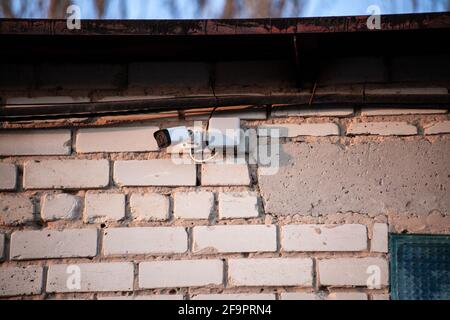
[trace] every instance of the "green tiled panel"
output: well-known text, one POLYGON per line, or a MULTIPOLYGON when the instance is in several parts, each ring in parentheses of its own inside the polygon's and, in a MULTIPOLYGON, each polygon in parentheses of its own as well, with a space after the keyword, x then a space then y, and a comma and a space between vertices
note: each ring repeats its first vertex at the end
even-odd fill
POLYGON ((390 235, 391 287, 391 295, 393 300, 450 300, 450 236, 407 235, 390 235))

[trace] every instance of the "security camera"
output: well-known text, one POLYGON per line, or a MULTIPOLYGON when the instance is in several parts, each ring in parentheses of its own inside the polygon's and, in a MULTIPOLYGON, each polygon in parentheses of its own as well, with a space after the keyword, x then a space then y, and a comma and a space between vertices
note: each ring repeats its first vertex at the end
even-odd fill
POLYGON ((193 132, 189 130, 186 127, 183 126, 179 127, 171 128, 160 130, 154 133, 154 136, 160 149, 164 149, 169 147, 169 146, 178 144, 190 140, 192 136, 193 132))

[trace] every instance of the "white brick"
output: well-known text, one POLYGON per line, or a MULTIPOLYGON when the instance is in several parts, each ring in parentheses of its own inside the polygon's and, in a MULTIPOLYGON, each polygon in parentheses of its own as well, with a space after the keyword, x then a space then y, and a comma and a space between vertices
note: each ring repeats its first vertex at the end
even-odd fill
POLYGON ((247 154, 253 154, 257 152, 258 144, 258 139, 257 130, 253 129, 249 129, 247 130, 241 130, 240 137, 240 142, 238 146, 237 147, 237 155, 240 156, 247 154))
POLYGON ((322 300, 319 295, 315 294, 316 293, 296 292, 289 292, 287 293, 281 293, 281 300, 290 300, 301 301, 305 301, 322 300))
POLYGON ((321 260, 318 263, 318 276, 320 284, 326 286, 367 286, 367 282, 369 278, 373 273, 372 268, 380 267, 380 285, 385 287, 388 283, 388 264, 386 259, 380 258, 368 258, 341 258, 321 260))
POLYGON ((19 131, 5 131, 0 134, 0 155, 4 156, 7 155, 13 156, 36 155, 69 155, 71 151, 71 134, 69 130, 23 130, 19 131))
POLYGON ((231 259, 228 263, 229 286, 284 286, 311 287, 313 282, 312 271, 313 264, 311 259, 307 258, 299 258, 295 259, 287 258, 277 258, 273 259, 231 259))
POLYGON ((272 111, 271 116, 274 117, 341 117, 350 116, 354 114, 353 108, 318 108, 320 107, 312 108, 299 108, 285 107, 279 106, 281 107, 275 107, 272 111))
POLYGON ((259 216, 258 197, 256 193, 250 192, 245 192, 241 193, 219 193, 219 217, 222 219, 249 218, 255 218, 259 216))
POLYGON ((130 254, 131 255, 150 254, 173 254, 186 252, 188 248, 188 241, 186 229, 182 227, 151 227, 149 228, 116 228, 106 230, 103 241, 103 252, 105 256, 130 254))
POLYGON ((130 202, 131 212, 133 219, 139 221, 165 221, 169 219, 170 201, 169 197, 160 194, 152 193, 146 194, 132 194, 130 198, 130 202))
POLYGON ((194 252, 199 253, 233 253, 244 252, 248 253, 253 252, 275 252, 277 249, 277 243, 276 226, 272 225, 236 225, 232 226, 212 226, 214 227, 204 226, 194 227, 193 231, 194 245, 194 252))
POLYGON ((122 291, 133 291, 134 267, 133 263, 121 262, 116 263, 95 263, 85 264, 63 265, 50 265, 48 269, 47 284, 46 291, 50 293, 61 292, 61 293, 76 292, 99 292, 122 291), (80 270, 81 280, 81 289, 74 289, 68 287, 67 284, 73 274, 80 270))
POLYGON ((247 164, 213 163, 215 164, 206 164, 202 165, 202 185, 207 186, 249 186, 251 181, 248 166, 247 164))
POLYGON ((366 95, 397 95, 401 94, 402 95, 448 95, 448 88, 441 88, 437 87, 435 88, 389 88, 367 89, 365 91, 366 95))
POLYGON ((31 201, 28 197, 20 195, 9 195, 5 194, 0 196, 0 225, 14 225, 23 224, 34 220, 34 210, 33 205, 31 201))
POLYGON ((85 221, 90 223, 97 222, 115 221, 119 221, 125 218, 125 195, 121 194, 111 193, 87 193, 85 197, 85 221))
POLYGON ((367 249, 367 229, 365 225, 351 224, 344 225, 288 225, 282 227, 282 248, 286 251, 336 251, 344 252, 349 251, 363 251, 367 249))
POLYGON ((45 160, 41 161, 30 161, 25 164, 24 169, 24 187, 27 189, 77 189, 100 188, 108 186, 109 182, 109 164, 108 160, 45 160))
POLYGON ((0 268, 0 296, 5 297, 19 296, 30 295, 37 295, 42 292, 43 280, 43 268, 38 266, 30 266, 26 267, 12 267, 8 268, 4 267, 0 268))
POLYGON ((211 301, 217 300, 230 301, 258 301, 271 300, 275 300, 275 294, 198 294, 200 295, 193 296, 190 300, 211 301))
POLYGON ((13 190, 16 188, 17 174, 17 170, 15 165, 6 163, 0 163, 0 190, 13 190))
POLYGON ((146 160, 142 161, 116 161, 114 167, 114 179, 117 184, 121 186, 196 186, 196 166, 193 164, 179 164, 175 163, 171 160, 146 160))
POLYGON ((222 118, 212 117, 209 122, 208 137, 209 145, 212 149, 215 148, 233 148, 239 144, 240 136, 240 118, 222 118))
POLYGON ((223 262, 220 260, 185 260, 183 261, 167 261, 145 262, 139 264, 139 287, 144 289, 167 288, 200 287, 211 285, 221 285, 223 281, 223 262))
POLYGON ((441 122, 435 123, 430 125, 425 128, 425 134, 428 135, 445 134, 450 133, 450 121, 443 121, 441 122))
POLYGON ((342 301, 361 300, 368 300, 368 297, 366 293, 358 292, 336 292, 334 293, 330 293, 327 298, 327 300, 338 300, 342 301))
POLYGON ((17 97, 9 98, 5 101, 7 105, 29 105, 44 104, 42 105, 49 104, 62 104, 67 103, 65 104, 76 103, 83 103, 90 102, 90 97, 81 97, 59 96, 43 96, 41 97, 17 97))
POLYGON ((97 253, 97 242, 98 234, 97 229, 67 229, 63 231, 48 230, 32 231, 17 231, 12 233, 11 238, 11 260, 17 260, 45 259, 58 258, 87 257, 94 257, 97 253))
POLYGON ((386 300, 386 301, 390 300, 390 295, 388 294, 373 294, 372 296, 372 300, 386 300))
POLYGON ((363 108, 361 114, 363 116, 381 116, 402 115, 425 114, 443 114, 447 113, 447 109, 413 109, 393 108, 363 108))
POLYGON ((5 256, 5 235, 2 233, 0 233, 0 261, 2 261, 5 256))
POLYGON ((320 123, 316 124, 282 124, 266 125, 258 127, 258 135, 264 137, 269 136, 273 136, 273 130, 279 130, 279 137, 286 138, 291 138, 301 136, 316 136, 320 137, 329 136, 336 136, 340 135, 340 129, 338 125, 333 123, 320 123))
POLYGON ((81 202, 79 197, 73 195, 67 194, 47 194, 42 198, 41 207, 41 216, 44 221, 69 220, 74 220, 79 218, 80 212, 81 202))
POLYGON ((347 135, 376 135, 387 136, 394 135, 403 136, 414 135, 418 134, 418 129, 413 125, 409 124, 405 122, 369 122, 367 123, 357 123, 351 124, 347 131, 347 135))
POLYGON ((214 194, 210 192, 194 192, 184 193, 180 192, 174 194, 174 213, 176 218, 187 219, 203 219, 207 220, 213 211, 214 207, 214 194))
POLYGON ((376 223, 373 227, 372 233, 371 246, 371 250, 372 252, 376 252, 387 253, 388 251, 388 225, 383 223, 376 223))
POLYGON ((112 152, 139 152, 158 151, 159 149, 153 134, 160 128, 145 126, 136 126, 134 127, 99 128, 81 129, 77 132, 76 147, 78 153, 112 152))
POLYGON ((184 300, 184 299, 183 295, 143 295, 141 296, 112 296, 100 297, 96 298, 99 300, 116 301, 152 301, 158 300, 165 301, 172 301, 184 300))
POLYGON ((218 149, 218 148, 212 150, 207 148, 202 151, 202 155, 196 155, 200 159, 208 160, 204 165, 218 165, 223 167, 227 165, 231 167, 231 169, 233 165, 246 165, 248 164, 245 158, 245 154, 239 154, 235 157, 235 149, 233 148, 218 149), (211 158, 214 150, 215 152, 214 156, 211 158))

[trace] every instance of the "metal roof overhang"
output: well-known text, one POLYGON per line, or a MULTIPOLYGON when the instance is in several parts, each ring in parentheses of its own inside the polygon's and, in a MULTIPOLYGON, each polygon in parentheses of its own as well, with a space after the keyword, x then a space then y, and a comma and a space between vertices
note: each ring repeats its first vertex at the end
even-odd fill
MULTIPOLYGON (((314 104, 337 105, 341 104, 362 105, 421 105, 425 107, 448 105, 450 101, 449 94, 414 96, 407 94, 368 96, 363 93, 332 92, 328 90, 324 93, 314 90, 321 72, 330 67, 329 61, 337 58, 350 59, 357 57, 382 57, 387 71, 383 82, 372 83, 388 86, 393 84, 392 75, 396 67, 391 65, 393 59, 402 56, 413 56, 413 64, 405 83, 409 86, 431 86, 450 87, 450 13, 432 13, 428 14, 394 15, 382 16, 381 30, 367 30, 367 16, 279 19, 233 20, 183 20, 161 21, 83 20, 81 30, 67 30, 66 20, 20 20, 6 19, 0 20, 1 63, 86 63, 129 63, 135 61, 163 62, 168 61, 195 61, 213 63, 225 61, 259 61, 282 60, 289 61, 295 71, 297 92, 287 94, 235 95, 188 97, 183 96, 167 99, 97 103, 84 103, 10 108, 3 106, 0 110, 0 116, 6 119, 42 117, 63 117, 111 114, 122 114, 243 105, 265 106, 275 104, 311 105, 311 93, 314 93, 314 104)), ((365 66, 358 64, 352 72, 365 72, 365 66)), ((332 86, 336 84, 332 77, 326 83, 332 86)), ((364 84, 372 84, 370 77, 364 84)), ((353 86, 350 78, 347 86, 353 86)), ((255 92, 249 86, 247 92, 255 92)))

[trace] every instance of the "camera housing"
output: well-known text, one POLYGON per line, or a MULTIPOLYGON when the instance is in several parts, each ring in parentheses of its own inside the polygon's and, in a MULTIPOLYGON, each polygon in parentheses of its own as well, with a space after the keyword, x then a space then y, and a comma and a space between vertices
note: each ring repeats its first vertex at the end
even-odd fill
POLYGON ((154 137, 157 142, 159 148, 162 149, 168 148, 169 146, 181 143, 190 139, 192 134, 186 127, 182 126, 183 127, 178 127, 165 129, 154 132, 154 137))
POLYGON ((225 118, 217 117, 209 120, 209 124, 206 133, 202 126, 188 128, 184 126, 164 129, 155 132, 154 136, 160 149, 165 149, 171 146, 182 144, 186 144, 185 148, 192 148, 194 147, 203 148, 206 143, 210 148, 215 149, 233 148, 241 144, 240 118, 225 118))

